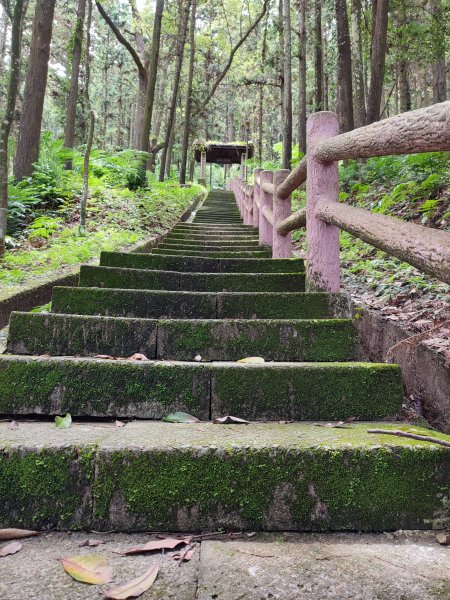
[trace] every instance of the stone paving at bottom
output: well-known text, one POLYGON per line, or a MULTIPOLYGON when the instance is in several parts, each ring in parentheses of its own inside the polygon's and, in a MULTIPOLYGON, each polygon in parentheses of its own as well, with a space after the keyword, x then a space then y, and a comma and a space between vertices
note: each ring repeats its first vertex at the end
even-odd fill
POLYGON ((160 571, 152 588, 139 597, 143 600, 169 599, 182 600, 294 600, 298 599, 371 600, 436 600, 450 597, 450 547, 439 546, 432 531, 399 532, 374 534, 340 533, 320 534, 267 533, 233 539, 210 539, 197 544, 192 560, 181 565, 168 555, 161 557, 157 554, 121 556, 120 552, 129 547, 148 542, 156 537, 148 534, 100 533, 43 533, 39 537, 24 539, 21 553, 0 558, 0 598, 6 600, 92 600, 101 598, 107 586, 88 585, 74 581, 62 568, 59 558, 93 553, 105 556, 113 568, 115 582, 140 576, 154 563, 161 560, 160 571), (104 540, 105 544, 95 547, 80 547, 80 543, 92 538, 104 540))

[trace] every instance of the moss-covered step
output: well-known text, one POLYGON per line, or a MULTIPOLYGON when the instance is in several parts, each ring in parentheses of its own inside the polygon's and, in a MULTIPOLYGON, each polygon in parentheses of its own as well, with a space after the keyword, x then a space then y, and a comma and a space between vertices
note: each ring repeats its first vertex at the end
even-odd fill
POLYGON ((72 416, 85 416, 143 418, 161 418, 172 411, 184 411, 203 419, 209 419, 211 374, 208 366, 195 363, 114 360, 86 358, 27 357, 14 355, 0 355, 0 414, 6 415, 33 414, 55 415, 70 412, 72 416))
POLYGON ((198 224, 194 223, 181 223, 175 226, 171 231, 192 232, 212 232, 216 231, 220 233, 221 232, 257 232, 257 230, 250 225, 229 225, 225 226, 221 225, 214 225, 213 223, 206 225, 198 224))
POLYGON ((192 250, 180 250, 168 248, 157 248, 152 250, 152 254, 174 256, 191 256, 217 258, 271 258, 271 253, 265 250, 249 251, 214 251, 192 250))
POLYGON ((301 273, 187 273, 169 271, 112 267, 102 267, 83 265, 80 269, 79 286, 84 287, 101 287, 121 289, 146 289, 208 291, 214 292, 229 291, 255 291, 260 292, 269 291, 299 292, 305 290, 305 276, 301 273))
POLYGON ((115 357, 128 357, 136 353, 144 354, 148 359, 192 361, 199 354, 204 361, 235 361, 246 356, 261 356, 267 360, 290 361, 345 361, 355 359, 355 331, 350 320, 174 320, 138 319, 44 313, 11 313, 7 351, 12 354, 66 356, 85 356, 108 355, 115 357))
MULTIPOLYGON (((278 424, 253 424, 241 427, 135 421, 118 430, 113 423, 74 423, 70 429, 58 430, 49 422, 21 423, 19 430, 10 430, 7 423, 0 424, 0 527, 93 529, 107 531, 192 531, 211 530, 382 531, 405 529, 438 529, 450 526, 448 499, 450 492, 450 453, 442 446, 394 436, 367 434, 369 428, 396 429, 399 424, 373 422, 352 424, 348 429, 329 429, 308 423, 278 424)), ((450 442, 450 436, 437 435, 450 442)))
POLYGON ((350 313, 349 297, 342 294, 315 293, 225 292, 220 293, 146 290, 137 290, 67 287, 53 287, 52 302, 52 312, 70 314, 117 316, 134 318, 197 319, 298 319, 347 318, 350 313))
POLYGON ((282 419, 305 420, 319 419, 342 420, 351 417, 357 417, 363 419, 375 419, 394 416, 400 414, 403 397, 403 386, 400 368, 396 365, 344 362, 346 363, 272 363, 260 364, 216 363, 212 383, 212 414, 213 418, 227 414, 235 415, 252 420, 275 420, 282 419))
POLYGON ((258 238, 252 239, 247 238, 243 239, 223 240, 217 239, 206 240, 184 239, 168 236, 164 239, 164 243, 180 245, 184 247, 191 246, 213 246, 228 247, 239 246, 258 247, 259 243, 258 238))
POLYGON ((227 258, 223 259, 213 258, 177 257, 163 256, 145 253, 101 252, 100 266, 117 267, 139 269, 162 269, 168 271, 197 272, 226 273, 234 272, 255 273, 285 273, 304 272, 304 261, 298 258, 286 259, 239 259, 227 258))
POLYGON ((260 251, 268 251, 267 247, 263 246, 247 245, 224 246, 218 245, 213 246, 190 244, 188 245, 180 243, 162 243, 156 248, 160 249, 179 250, 212 252, 219 251, 217 252, 230 251, 237 252, 260 251))
POLYGON ((191 241, 222 241, 220 240, 245 242, 246 240, 251 241, 258 241, 258 234, 242 233, 234 233, 229 234, 223 233, 222 234, 216 233, 200 233, 182 232, 172 231, 166 238, 173 239, 191 241))

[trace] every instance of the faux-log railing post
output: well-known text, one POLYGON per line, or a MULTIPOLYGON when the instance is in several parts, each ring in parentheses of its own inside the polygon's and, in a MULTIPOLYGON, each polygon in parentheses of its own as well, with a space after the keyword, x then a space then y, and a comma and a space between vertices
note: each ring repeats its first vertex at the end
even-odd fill
POLYGON ((254 175, 253 198, 253 207, 252 224, 254 228, 258 229, 259 225, 259 211, 258 204, 260 201, 260 196, 261 192, 260 188, 259 179, 262 169, 258 168, 254 170, 254 175))
POLYGON ((317 213, 320 201, 337 202, 338 198, 338 165, 336 161, 326 163, 319 160, 315 157, 316 148, 321 140, 336 136, 339 131, 337 116, 332 112, 317 112, 307 119, 307 208, 306 212, 307 224, 307 285, 309 290, 316 291, 338 292, 340 288, 339 239, 339 230, 336 226, 328 225, 319 219, 317 213))
POLYGON ((243 221, 245 225, 252 225, 251 204, 251 189, 248 184, 244 183, 244 214, 243 221))
POLYGON ((263 213, 265 206, 272 211, 272 195, 263 189, 264 183, 272 183, 273 175, 272 171, 263 170, 260 175, 260 200, 259 223, 259 243, 271 247, 273 239, 272 226, 267 220, 263 213))
POLYGON ((291 258, 292 254, 292 238, 290 232, 284 236, 279 234, 276 229, 276 225, 285 218, 291 216, 291 197, 289 196, 284 199, 280 198, 277 193, 277 188, 286 178, 289 175, 290 171, 285 169, 277 171, 274 174, 273 181, 275 189, 273 199, 273 258, 291 258))

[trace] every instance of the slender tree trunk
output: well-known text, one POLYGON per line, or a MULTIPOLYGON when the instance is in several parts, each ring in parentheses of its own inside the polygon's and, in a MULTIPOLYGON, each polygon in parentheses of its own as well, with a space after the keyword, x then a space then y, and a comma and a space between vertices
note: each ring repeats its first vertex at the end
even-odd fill
POLYGON ((89 116, 88 138, 84 158, 83 181, 83 190, 80 208, 80 228, 79 226, 80 235, 85 235, 86 213, 88 196, 89 194, 89 161, 93 142, 95 125, 96 115, 94 111, 90 111, 89 116))
POLYGON ((180 173, 179 180, 180 184, 185 184, 186 180, 187 162, 188 158, 189 140, 190 129, 191 125, 190 120, 192 104, 192 96, 193 80, 195 61, 195 40, 196 18, 196 0, 192 0, 191 9, 190 32, 189 31, 190 49, 189 61, 188 80, 185 105, 184 123, 182 139, 182 149, 180 173))
POLYGON ((446 101, 447 97, 446 60, 446 44, 447 40, 446 36, 445 21, 448 17, 449 13, 447 4, 447 11, 444 11, 442 0, 429 0, 429 11, 432 17, 432 53, 433 57, 432 72, 433 102, 436 103, 446 101))
POLYGON ((367 106, 366 123, 370 124, 380 119, 381 98, 384 81, 386 51, 387 49, 387 36, 389 5, 389 0, 377 0, 374 14, 372 44, 371 71, 370 85, 367 106))
POLYGON ((0 77, 2 77, 4 70, 4 64, 6 53, 6 46, 8 34, 8 20, 5 9, 3 11, 2 16, 0 20, 0 77))
MULTIPOLYGON (((71 78, 69 92, 67 101, 65 135, 65 147, 69 148, 73 148, 75 144, 76 113, 78 98, 79 78, 82 53, 83 35, 83 31, 86 8, 86 0, 78 0, 77 14, 74 32, 74 37, 71 70, 71 78)), ((71 169, 72 165, 72 161, 68 161, 66 167, 71 169)))
POLYGON ((0 258, 4 257, 5 249, 5 242, 7 222, 8 198, 8 148, 9 136, 14 117, 15 106, 18 92, 20 78, 21 46, 23 25, 28 5, 28 0, 16 0, 12 17, 11 44, 9 53, 10 57, 9 78, 5 110, 0 123, 0 258))
POLYGON ((55 0, 38 0, 34 17, 30 52, 18 138, 14 166, 14 177, 19 180, 32 174, 33 170, 33 164, 38 161, 44 101, 47 79, 55 0))
POLYGON ((179 22, 178 35, 177 52, 175 66, 174 79, 172 89, 172 96, 167 125, 166 130, 165 144, 163 150, 161 160, 161 164, 159 176, 159 181, 164 181, 166 160, 171 133, 174 126, 177 100, 183 60, 184 48, 186 39, 189 10, 190 8, 190 0, 179 0, 179 22))
POLYGON ((158 89, 155 104, 156 111, 155 113, 155 117, 152 121, 152 127, 151 132, 153 137, 159 138, 161 130, 162 120, 164 112, 163 108, 164 104, 164 97, 165 85, 167 82, 167 78, 169 62, 168 56, 162 60, 161 72, 161 76, 157 79, 159 79, 158 89))
POLYGON ((283 0, 283 19, 284 41, 284 59, 283 63, 284 71, 284 92, 283 121, 283 168, 291 170, 292 148, 292 58, 291 35, 291 9, 290 0, 283 0))
POLYGON ((351 0, 351 20, 352 42, 352 56, 353 78, 354 104, 354 119, 356 128, 364 125, 366 120, 363 63, 362 41, 361 22, 362 17, 361 0, 351 0))
POLYGON ((299 19, 298 23, 299 27, 299 101, 298 124, 299 149, 304 153, 306 153, 306 131, 307 97, 306 76, 307 72, 306 57, 307 46, 306 27, 306 0, 299 0, 299 11, 298 13, 299 19))
POLYGON ((87 0, 87 10, 86 33, 85 56, 84 58, 85 62, 84 70, 85 69, 84 101, 85 105, 85 111, 90 111, 91 107, 90 92, 91 68, 91 58, 90 54, 91 48, 91 37, 92 15, 92 8, 93 10, 92 1, 94 0, 87 0))
POLYGON ((322 105, 323 95, 323 67, 322 44, 322 0, 315 0, 315 75, 315 110, 318 111, 322 110, 323 104, 322 105))
POLYGON ((283 135, 284 117, 284 107, 285 97, 284 93, 285 89, 285 83, 284 78, 285 74, 284 69, 285 48, 284 35, 283 10, 283 0, 279 0, 278 7, 278 22, 279 40, 280 54, 278 64, 278 79, 280 86, 280 109, 282 128, 282 133, 283 135))
POLYGON ((404 57, 399 64, 399 92, 400 108, 400 112, 405 112, 411 110, 411 95, 409 81, 409 75, 408 60, 404 57))
POLYGON ((351 48, 346 0, 335 0, 336 19, 338 54, 337 87, 337 109, 339 121, 340 131, 345 132, 352 130, 354 127, 353 104, 351 48))

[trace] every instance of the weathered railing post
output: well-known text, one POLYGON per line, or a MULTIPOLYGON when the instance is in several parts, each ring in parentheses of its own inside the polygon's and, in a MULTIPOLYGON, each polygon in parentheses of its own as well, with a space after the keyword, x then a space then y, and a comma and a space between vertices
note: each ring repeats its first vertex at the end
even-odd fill
POLYGON ((339 231, 337 227, 326 224, 317 217, 317 212, 320 201, 334 202, 338 200, 338 166, 337 162, 324 163, 315 157, 316 148, 321 140, 336 136, 339 131, 337 117, 333 112, 318 112, 309 117, 307 123, 307 209, 306 213, 307 223, 307 285, 310 290, 337 292, 340 288, 339 239, 339 231))
POLYGON ((266 207, 272 211, 272 194, 264 191, 263 187, 264 183, 272 183, 273 173, 270 171, 263 170, 260 175, 260 181, 261 189, 260 194, 259 229, 259 242, 264 245, 271 246, 273 237, 272 230, 272 225, 267 220, 263 214, 264 207, 266 207))
POLYGON ((290 231, 287 235, 280 235, 276 229, 276 225, 285 218, 291 216, 291 197, 289 196, 284 199, 280 198, 277 193, 277 188, 286 178, 290 172, 289 170, 279 170, 274 173, 273 181, 275 189, 273 199, 273 258, 290 258, 292 255, 292 240, 290 231))
POLYGON ((259 226, 259 211, 258 204, 260 201, 260 193, 261 195, 260 187, 260 183, 259 178, 262 171, 261 167, 254 170, 253 200, 253 208, 252 223, 253 227, 257 229, 259 226))

